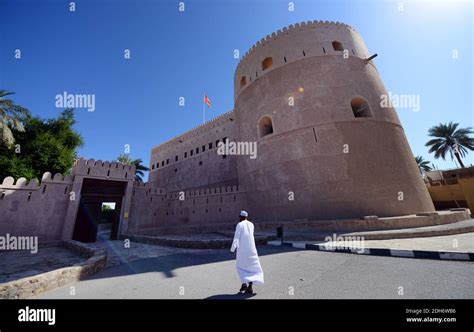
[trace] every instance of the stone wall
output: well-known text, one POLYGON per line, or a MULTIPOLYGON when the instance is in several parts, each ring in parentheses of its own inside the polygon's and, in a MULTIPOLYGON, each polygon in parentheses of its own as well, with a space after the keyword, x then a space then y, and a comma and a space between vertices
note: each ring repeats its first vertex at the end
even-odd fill
POLYGON ((212 186, 225 186, 238 184, 235 156, 224 156, 217 153, 218 142, 222 142, 226 139, 232 141, 238 140, 235 122, 235 116, 233 112, 227 112, 210 121, 164 143, 152 149, 149 181, 154 187, 165 188, 169 191, 174 191, 204 188, 212 186))
POLYGON ((147 185, 141 185, 135 184, 132 196, 132 204, 128 232, 132 234, 164 234, 196 232, 196 228, 204 229, 212 225, 232 225, 238 222, 239 212, 247 206, 245 190, 238 186, 214 187, 203 189, 168 193, 163 189, 152 188, 147 185))
POLYGON ((17 236, 38 236, 40 241, 48 241, 60 239, 66 211, 70 201, 70 191, 72 190, 73 180, 72 176, 68 176, 64 177, 60 174, 52 175, 48 172, 43 174, 41 185, 36 178, 28 182, 24 178, 20 178, 15 181, 12 177, 5 178, 0 186, 0 234, 4 234, 8 233, 17 236))

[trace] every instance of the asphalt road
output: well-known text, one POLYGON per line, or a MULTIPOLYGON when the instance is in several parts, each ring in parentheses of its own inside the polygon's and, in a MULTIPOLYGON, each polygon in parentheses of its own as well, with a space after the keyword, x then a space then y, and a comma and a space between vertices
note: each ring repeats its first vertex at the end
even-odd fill
MULTIPOLYGON (((258 248, 262 265, 265 275, 265 285, 253 287, 257 294, 249 298, 288 299, 348 299, 373 299, 377 298, 406 299, 414 298, 433 299, 448 299, 467 298, 474 299, 474 262, 444 261, 383 257, 310 251, 301 251, 291 248, 264 246, 258 248)), ((103 298, 126 299, 134 298, 171 299, 189 298, 206 299, 247 298, 236 294, 241 285, 235 269, 235 255, 225 250, 206 250, 193 253, 179 253, 153 258, 142 259, 106 269, 86 279, 74 284, 74 295, 70 295, 71 285, 42 294, 40 298, 92 299, 103 298)))

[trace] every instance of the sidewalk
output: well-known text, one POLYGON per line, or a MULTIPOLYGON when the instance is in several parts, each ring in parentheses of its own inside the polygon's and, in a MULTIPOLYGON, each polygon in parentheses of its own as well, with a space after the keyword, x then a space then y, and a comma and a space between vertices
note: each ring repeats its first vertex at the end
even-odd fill
POLYGON ((302 249, 332 252, 349 253, 371 255, 413 258, 438 259, 474 261, 474 232, 460 234, 432 237, 406 238, 382 240, 366 240, 362 237, 352 241, 332 241, 328 242, 324 241, 269 241, 268 245, 284 245, 302 249))

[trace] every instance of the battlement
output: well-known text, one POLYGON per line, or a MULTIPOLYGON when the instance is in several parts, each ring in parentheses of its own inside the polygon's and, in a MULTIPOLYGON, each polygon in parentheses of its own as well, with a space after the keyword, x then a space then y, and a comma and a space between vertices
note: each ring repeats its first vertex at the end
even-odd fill
POLYGON ((135 172, 135 165, 127 165, 117 162, 101 161, 103 160, 85 159, 82 158, 75 161, 73 168, 71 173, 73 176, 78 175, 94 177, 103 177, 107 178, 120 179, 133 180, 135 172))
POLYGON ((244 55, 237 66, 234 75, 234 102, 238 95, 262 76, 275 69, 309 57, 343 56, 364 59, 368 58, 368 51, 359 33, 349 25, 343 23, 330 21, 310 21, 294 24, 278 30, 256 42, 244 55))
POLYGON ((272 40, 274 40, 281 36, 281 35, 291 33, 295 31, 299 31, 302 29, 308 29, 320 28, 324 27, 329 26, 343 27, 351 30, 356 33, 358 33, 354 28, 347 24, 341 22, 333 21, 314 20, 312 21, 302 22, 293 24, 278 30, 256 42, 245 54, 241 59, 237 67, 237 68, 259 47, 272 40))
POLYGON ((202 133, 207 131, 213 127, 224 124, 224 123, 232 120, 228 119, 233 116, 233 110, 226 112, 215 117, 210 120, 206 121, 206 122, 184 132, 184 133, 174 137, 152 148, 152 153, 157 152, 161 150, 167 149, 173 146, 197 136, 202 134, 202 133))
POLYGON ((19 190, 39 190, 41 184, 45 183, 63 184, 70 185, 73 183, 73 177, 70 175, 63 176, 61 173, 56 173, 53 177, 50 172, 45 172, 42 177, 41 183, 35 177, 29 181, 25 178, 21 177, 16 180, 11 176, 4 178, 2 184, 0 184, 0 189, 19 190))

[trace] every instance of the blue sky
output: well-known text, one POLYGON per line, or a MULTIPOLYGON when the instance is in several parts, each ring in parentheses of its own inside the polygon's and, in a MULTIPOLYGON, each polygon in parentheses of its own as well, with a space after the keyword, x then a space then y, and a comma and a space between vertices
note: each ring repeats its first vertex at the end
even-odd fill
MULTIPOLYGON (((473 3, 469 1, 403 1, 403 10, 399 10, 399 1, 294 1, 294 12, 288 11, 288 1, 266 0, 185 0, 185 12, 178 12, 178 1, 154 0, 76 0, 74 13, 69 10, 70 0, 0 0, 0 88, 15 91, 14 100, 26 107, 34 114, 45 118, 58 116, 60 110, 55 107, 55 96, 65 91, 76 94, 96 94, 96 111, 76 110, 77 128, 86 142, 79 152, 80 156, 111 161, 124 151, 124 145, 129 143, 132 157, 143 159, 148 166, 151 148, 202 122, 202 95, 206 91, 214 105, 206 112, 209 119, 233 108, 233 76, 238 60, 233 58, 233 49, 239 49, 242 55, 258 40, 276 30, 297 22, 312 20, 334 20, 349 24, 361 33, 370 52, 379 54, 374 61, 389 92, 400 94, 420 94, 422 107, 418 112, 408 109, 397 109, 414 154, 434 162, 440 169, 456 167, 452 160, 435 160, 425 147, 428 128, 440 122, 456 121, 465 127, 474 125, 473 90, 473 3), (186 107, 178 107, 179 96, 186 97, 186 107), (124 49, 130 49, 130 59, 124 59, 124 49), (15 59, 15 49, 21 50, 21 59, 15 59), (456 49, 459 57, 452 58, 456 49)), ((466 164, 474 163, 474 151, 466 159, 466 164)))

